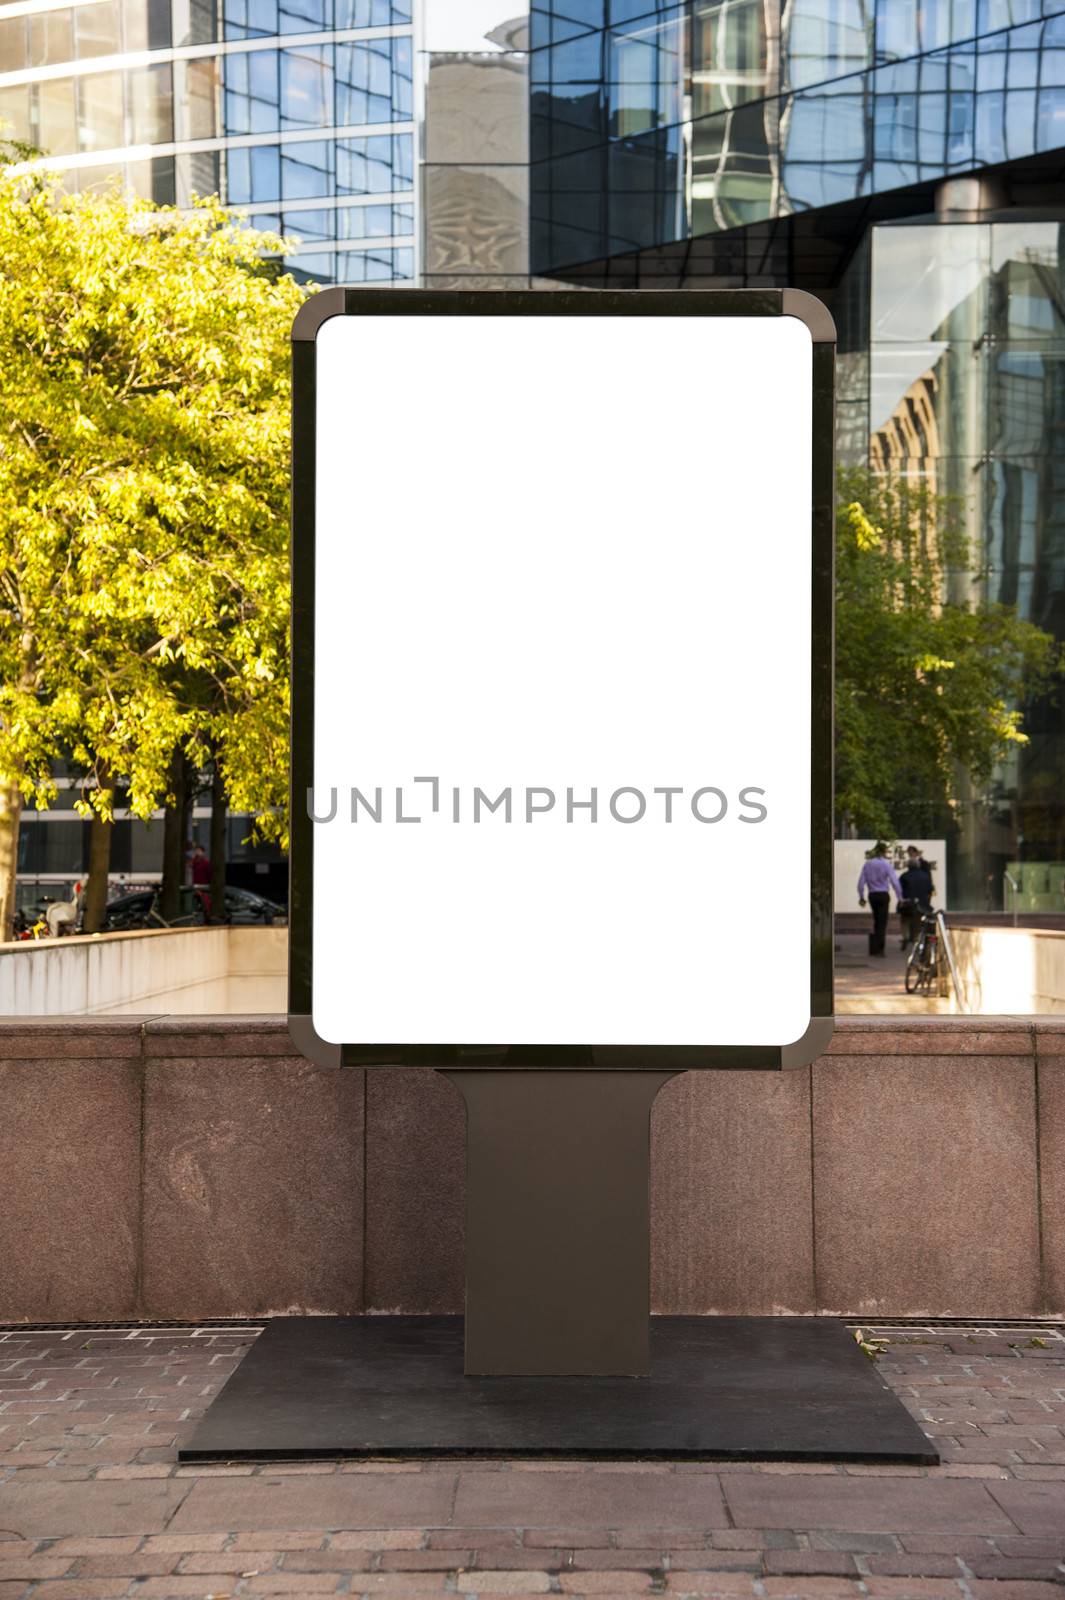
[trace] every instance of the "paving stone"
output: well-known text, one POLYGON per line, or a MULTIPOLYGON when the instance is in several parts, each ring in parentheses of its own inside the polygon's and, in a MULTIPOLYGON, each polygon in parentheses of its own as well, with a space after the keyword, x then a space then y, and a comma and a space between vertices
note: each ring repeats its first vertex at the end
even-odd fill
MULTIPOLYGON (((379 1570, 407 1572, 444 1571, 466 1569, 474 1566, 474 1550, 470 1548, 446 1550, 442 1549, 392 1550, 383 1552, 378 1559, 379 1570)), ((315 1552, 305 1556, 285 1557, 285 1569, 302 1570, 297 1564, 304 1561, 337 1561, 339 1553, 333 1548, 325 1552, 315 1552)), ((346 1562, 364 1558, 368 1569, 372 1553, 351 1551, 344 1556, 346 1562)), ((511 1556, 529 1566, 529 1557, 516 1550, 497 1553, 511 1556)), ((485 1552, 486 1560, 482 1564, 491 1565, 492 1552, 485 1552)))
MULTIPOLYGON (((271 1594, 285 1597, 336 1593, 347 1575, 338 1569, 330 1573, 297 1574, 288 1572, 262 1574, 242 1581, 242 1591, 249 1594, 271 1594)), ((355 1581, 360 1584, 364 1579, 360 1578, 355 1581)))
POLYGON ((55 1558, 48 1555, 14 1557, 9 1560, 4 1558, 0 1550, 0 1581, 28 1580, 41 1580, 64 1576, 72 1571, 73 1563, 71 1559, 62 1557, 55 1558))
POLYGON ((865 1563, 870 1573, 878 1576, 959 1578, 962 1571, 957 1557, 952 1554, 927 1554, 906 1553, 893 1555, 869 1555, 865 1563))
POLYGON ((863 1554, 874 1553, 894 1553, 898 1547, 898 1542, 894 1534, 844 1530, 815 1530, 808 1535, 812 1548, 863 1554))
POLYGON ((964 1593, 959 1580, 913 1577, 871 1577, 865 1580, 866 1592, 874 1600, 959 1600, 964 1593))
POLYGON ((1065 1483, 1012 1482, 988 1484, 988 1491, 1009 1516, 1019 1532, 1048 1537, 1056 1533, 1065 1535, 1065 1483))
MULTIPOLYGON (((473 1560, 464 1564, 475 1570, 530 1570, 533 1566, 555 1571, 560 1570, 572 1564, 567 1554, 556 1548, 514 1548, 489 1546, 476 1549, 473 1554, 473 1560)), ((617 1552, 615 1552, 613 1565, 617 1564, 617 1552)), ((610 1552, 590 1552, 594 1554, 610 1554, 610 1552)))
MULTIPOLYGON (((545 1528, 541 1529, 527 1529, 522 1536, 522 1544, 532 1548, 552 1547, 571 1548, 586 1548, 609 1547, 614 1541, 613 1535, 606 1529, 545 1528)), ((642 1545, 649 1543, 660 1544, 661 1540, 644 1534, 635 1539, 628 1530, 624 1530, 625 1542, 642 1545)), ((452 1537, 450 1533, 438 1535, 441 1540, 452 1537)), ((480 1536, 481 1546, 486 1541, 483 1531, 480 1536)), ((434 1543, 438 1536, 434 1534, 434 1543)), ((499 1537, 508 1537, 503 1533, 499 1537)))
POLYGON ((674 1572, 695 1571, 748 1571, 754 1574, 761 1573, 763 1552, 758 1549, 737 1549, 730 1550, 708 1549, 700 1551, 668 1551, 669 1570, 674 1572))
POLYGON ((766 1574, 793 1575, 857 1576, 858 1571, 854 1557, 851 1553, 809 1549, 788 1551, 766 1551, 763 1557, 766 1574))
MULTIPOLYGON (((728 1526, 719 1483, 715 1477, 644 1474, 605 1476, 592 1470, 546 1474, 500 1474, 496 1476, 460 1474, 453 1521, 464 1526, 561 1526, 564 1521, 573 1526, 609 1527, 634 1523, 639 1516, 665 1529, 673 1525, 690 1529, 728 1526)), ((729 1482, 754 1482, 763 1480, 736 1479, 729 1482)))
POLYGON ((624 1570, 593 1571, 560 1575, 559 1586, 563 1593, 600 1595, 649 1594, 655 1589, 655 1582, 647 1572, 624 1570))
MULTIPOLYGON (((466 1594, 488 1594, 521 1595, 544 1593, 551 1589, 551 1579, 546 1572, 526 1570, 525 1571, 464 1573, 455 1586, 466 1594)), ((589 1574, 586 1587, 596 1575, 589 1574)), ((594 1592, 590 1587, 587 1592, 594 1592)))
POLYGON ((5 1525, 26 1536, 45 1537, 97 1533, 103 1526, 117 1534, 158 1532, 162 1529, 189 1492, 189 1484, 172 1480, 119 1483, 50 1484, 39 1482, 25 1484, 16 1480, 3 1487, 3 1512, 5 1525))
POLYGON ((990 1497, 989 1487, 981 1483, 937 1479, 802 1478, 795 1480, 761 1476, 725 1480, 725 1494, 737 1527, 772 1525, 794 1528, 834 1528, 881 1531, 1012 1532, 1016 1529, 990 1497))
MULTIPOLYGON (((326 1531, 387 1526, 420 1528, 449 1521, 454 1489, 454 1476, 421 1474, 400 1475, 366 1474, 355 1479, 342 1477, 316 1478, 258 1476, 253 1478, 195 1482, 170 1525, 171 1530, 201 1532, 231 1530, 307 1529, 316 1523, 326 1531)), ((126 1486, 144 1489, 149 1485, 126 1486)))
POLYGON ((855 1583, 831 1577, 788 1577, 776 1576, 763 1579, 763 1591, 766 1595, 784 1600, 794 1596, 799 1600, 834 1600, 850 1600, 859 1593, 855 1583))
MULTIPOLYGON (((574 1549, 569 1565, 576 1571, 660 1571, 664 1566, 669 1543, 668 1538, 663 1545, 640 1549, 632 1549, 621 1546, 608 1549, 574 1549)), ((722 1566, 743 1564, 735 1561, 725 1561, 708 1551, 695 1552, 678 1552, 673 1559, 673 1565, 709 1567, 717 1562, 722 1566)), ((543 1563, 548 1569, 558 1564, 544 1558, 543 1563)), ((541 1552, 541 1559, 549 1553, 541 1552)))
POLYGON ((78 1577, 140 1577, 159 1576, 175 1571, 180 1558, 175 1554, 153 1554, 145 1552, 139 1552, 134 1554, 86 1556, 78 1559, 73 1574, 78 1577))
POLYGON ((693 1596, 704 1597, 708 1600, 746 1600, 755 1593, 754 1580, 742 1574, 717 1571, 719 1572, 670 1574, 667 1578, 666 1589, 671 1596, 693 1596))
POLYGON ((983 1579, 1012 1580, 1017 1579, 1065 1582, 1065 1530, 1063 1530, 1060 1550, 1056 1557, 989 1557, 971 1558, 967 1563, 974 1576, 983 1579))
MULTIPOLYGON (((231 1547, 236 1551, 257 1551, 272 1550, 280 1552, 298 1550, 317 1550, 325 1546, 327 1535, 323 1532, 289 1532, 274 1530, 267 1532, 248 1532, 237 1534, 231 1547)), ((367 1535, 338 1534, 333 1536, 338 1548, 346 1549, 365 1548, 365 1546, 353 1543, 342 1544, 337 1541, 346 1540, 351 1541, 364 1538, 382 1539, 388 1536, 383 1534, 367 1535)), ((222 1548, 226 1535, 197 1536, 200 1540, 217 1539, 219 1543, 209 1548, 222 1548)), ((418 1535, 396 1535, 396 1537, 418 1537, 418 1535)), ((368 1548, 385 1548, 381 1545, 373 1545, 368 1548)), ((205 1543, 201 1548, 208 1548, 205 1543)))
POLYGON ((974 1600, 1062 1600, 1062 1591, 1060 1585, 1034 1581, 1008 1581, 971 1579, 967 1586, 974 1600))

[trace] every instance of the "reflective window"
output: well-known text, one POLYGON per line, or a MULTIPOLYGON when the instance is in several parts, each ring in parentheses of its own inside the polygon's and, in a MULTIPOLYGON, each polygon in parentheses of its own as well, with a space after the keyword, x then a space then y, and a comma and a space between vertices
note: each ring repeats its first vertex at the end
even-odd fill
MULTIPOLYGON (((75 111, 75 82, 70 78, 42 82, 37 85, 38 124, 36 142, 43 151, 55 156, 75 153, 78 148, 77 123, 75 111)), ((121 94, 121 76, 107 73, 107 78, 117 80, 118 88, 118 110, 117 123, 120 135, 113 143, 121 144, 122 109, 121 94)))
POLYGON ((170 62, 129 71, 127 75, 127 84, 130 96, 131 132, 133 144, 146 144, 168 142, 174 137, 173 109, 173 72, 170 62))
POLYGON ((873 241, 873 285, 871 318, 872 340, 915 342, 933 340, 975 342, 986 329, 990 239, 987 227, 967 224, 941 225, 877 227, 873 241))
POLYGON ((118 148, 126 144, 123 111, 123 74, 117 71, 91 74, 77 80, 78 132, 78 147, 84 151, 118 148))
MULTIPOLYGON (((303 241, 330 241, 336 236, 337 224, 337 214, 332 208, 319 210, 304 210, 285 213, 282 220, 282 231, 286 238, 297 238, 303 241)), ((255 219, 258 226, 259 219, 255 219)))
POLYGON ((216 0, 190 0, 189 13, 189 44, 214 42, 218 34, 218 19, 216 11, 216 0))
POLYGON ((280 33, 304 33, 328 30, 333 27, 332 8, 331 0, 280 0, 278 18, 280 33))
POLYGON ((412 21, 412 0, 335 0, 335 29, 374 27, 403 24, 412 21))
POLYGON ((7 137, 28 144, 33 143, 35 139, 35 132, 31 124, 31 92, 29 86, 22 85, 0 89, 0 117, 7 126, 7 137))
POLYGON ((610 131, 619 136, 636 134, 678 122, 683 114, 684 69, 688 24, 686 11, 678 7, 663 18, 652 17, 608 35, 607 90, 611 107, 610 131))
MULTIPOLYGON (((62 10, 32 15, 25 20, 24 26, 28 24, 28 56, 23 65, 31 67, 51 65, 71 61, 75 56, 73 18, 71 11, 62 10)), ((86 48, 83 32, 79 24, 79 55, 104 54, 105 51, 86 48)), ((116 25, 115 38, 110 41, 112 49, 118 49, 116 25)))
POLYGON ((408 120, 412 114, 412 55, 409 35, 336 45, 336 96, 335 119, 338 126, 356 125, 360 123, 384 123, 408 120))
POLYGON ((328 141, 297 141, 281 146, 281 194, 284 199, 294 199, 326 197, 334 192, 332 183, 333 163, 333 144, 328 141))
POLYGON ((800 87, 862 70, 872 63, 874 0, 791 0, 785 11, 783 48, 785 64, 785 82, 794 87, 800 87))
POLYGON ((346 283, 368 283, 410 279, 413 275, 413 250, 401 249, 364 250, 349 250, 338 252, 339 279, 346 283))
POLYGON ((769 73, 769 43, 766 27, 766 9, 760 0, 696 0, 692 10, 690 84, 692 116, 699 117, 734 107, 748 100, 763 98, 777 88, 769 73))
POLYGON ((990 331, 997 340, 1065 344, 1065 258, 1062 247, 1065 223, 1027 223, 997 223, 990 228, 993 295, 991 301, 990 331))
POLYGON ((223 0, 223 20, 224 36, 227 40, 275 36, 279 32, 277 0, 223 0))
POLYGON ((328 283, 335 280, 335 257, 332 252, 310 253, 302 253, 287 257, 285 264, 287 270, 296 281, 303 283, 328 283))
POLYGON ((82 58, 120 53, 122 48, 118 0, 103 0, 99 3, 77 7, 74 12, 77 44, 77 55, 82 58))
POLYGON ((26 69, 28 61, 27 19, 22 17, 0 19, 0 72, 20 71, 26 69))
POLYGON ((205 58, 186 62, 186 96, 189 138, 200 139, 215 137, 217 130, 217 88, 219 77, 218 61, 212 58, 205 58))
POLYGON ((276 131, 279 126, 279 79, 278 52, 274 50, 256 50, 225 56, 224 61, 225 93, 225 132, 232 134, 276 131))
POLYGON ((277 200, 280 196, 280 156, 278 144, 231 149, 226 152, 226 198, 230 204, 259 203, 277 200))
POLYGON ((128 51, 162 48, 171 45, 170 12, 169 0, 123 0, 122 19, 124 48, 128 51))
POLYGON ((411 187, 413 180, 413 149, 411 135, 379 135, 343 139, 336 141, 336 192, 341 195, 382 194, 411 187))
MULTIPOLYGON (((390 204, 344 207, 338 212, 339 230, 340 237, 350 239, 366 239, 390 237, 396 231, 393 226, 393 208, 390 204)), ((409 228, 400 228, 399 232, 410 232, 409 228)))
POLYGON ((281 127, 287 129, 328 126, 333 121, 333 45, 287 48, 280 52, 281 66, 281 127))

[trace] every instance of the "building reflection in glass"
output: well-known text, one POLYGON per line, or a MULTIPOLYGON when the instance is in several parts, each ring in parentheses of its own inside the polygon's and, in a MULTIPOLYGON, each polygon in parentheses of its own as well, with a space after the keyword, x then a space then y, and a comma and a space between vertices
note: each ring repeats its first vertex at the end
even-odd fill
POLYGON ((414 181, 413 0, 121 0, 84 0, 57 5, 51 0, 18 0, 0 8, 0 113, 14 137, 41 148, 70 188, 90 188, 117 175, 136 192, 161 203, 189 205, 194 195, 220 193, 224 201, 248 212, 250 225, 303 241, 287 262, 296 277, 314 281, 385 282, 411 280, 415 272, 414 181))

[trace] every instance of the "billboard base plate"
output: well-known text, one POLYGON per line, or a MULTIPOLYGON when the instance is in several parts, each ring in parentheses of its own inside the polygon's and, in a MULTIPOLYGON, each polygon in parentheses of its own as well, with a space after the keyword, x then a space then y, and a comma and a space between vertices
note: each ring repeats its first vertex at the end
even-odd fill
POLYGON ((379 1316, 371 1317, 281 1317, 269 1322, 179 1453, 180 1460, 462 1455, 837 1460, 937 1464, 938 1453, 840 1321, 831 1318, 659 1317, 651 1319, 651 1373, 648 1377, 466 1376, 463 1369, 463 1321, 459 1317, 379 1316))

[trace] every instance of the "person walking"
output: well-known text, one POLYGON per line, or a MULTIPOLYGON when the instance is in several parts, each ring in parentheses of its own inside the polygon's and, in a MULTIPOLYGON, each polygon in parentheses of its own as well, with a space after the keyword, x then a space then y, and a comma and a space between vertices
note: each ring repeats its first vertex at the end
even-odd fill
POLYGON ((912 845, 907 848, 907 865, 900 878, 904 898, 899 904, 898 908, 904 934, 901 944, 903 951, 914 941, 921 919, 931 913, 935 888, 929 864, 923 857, 918 847, 912 845))
POLYGON ((901 883, 893 865, 888 858, 888 844, 878 841, 870 858, 865 861, 858 882, 859 905, 865 906, 867 895, 874 925, 869 936, 869 954, 876 957, 884 957, 891 891, 899 902, 904 898, 901 883))

